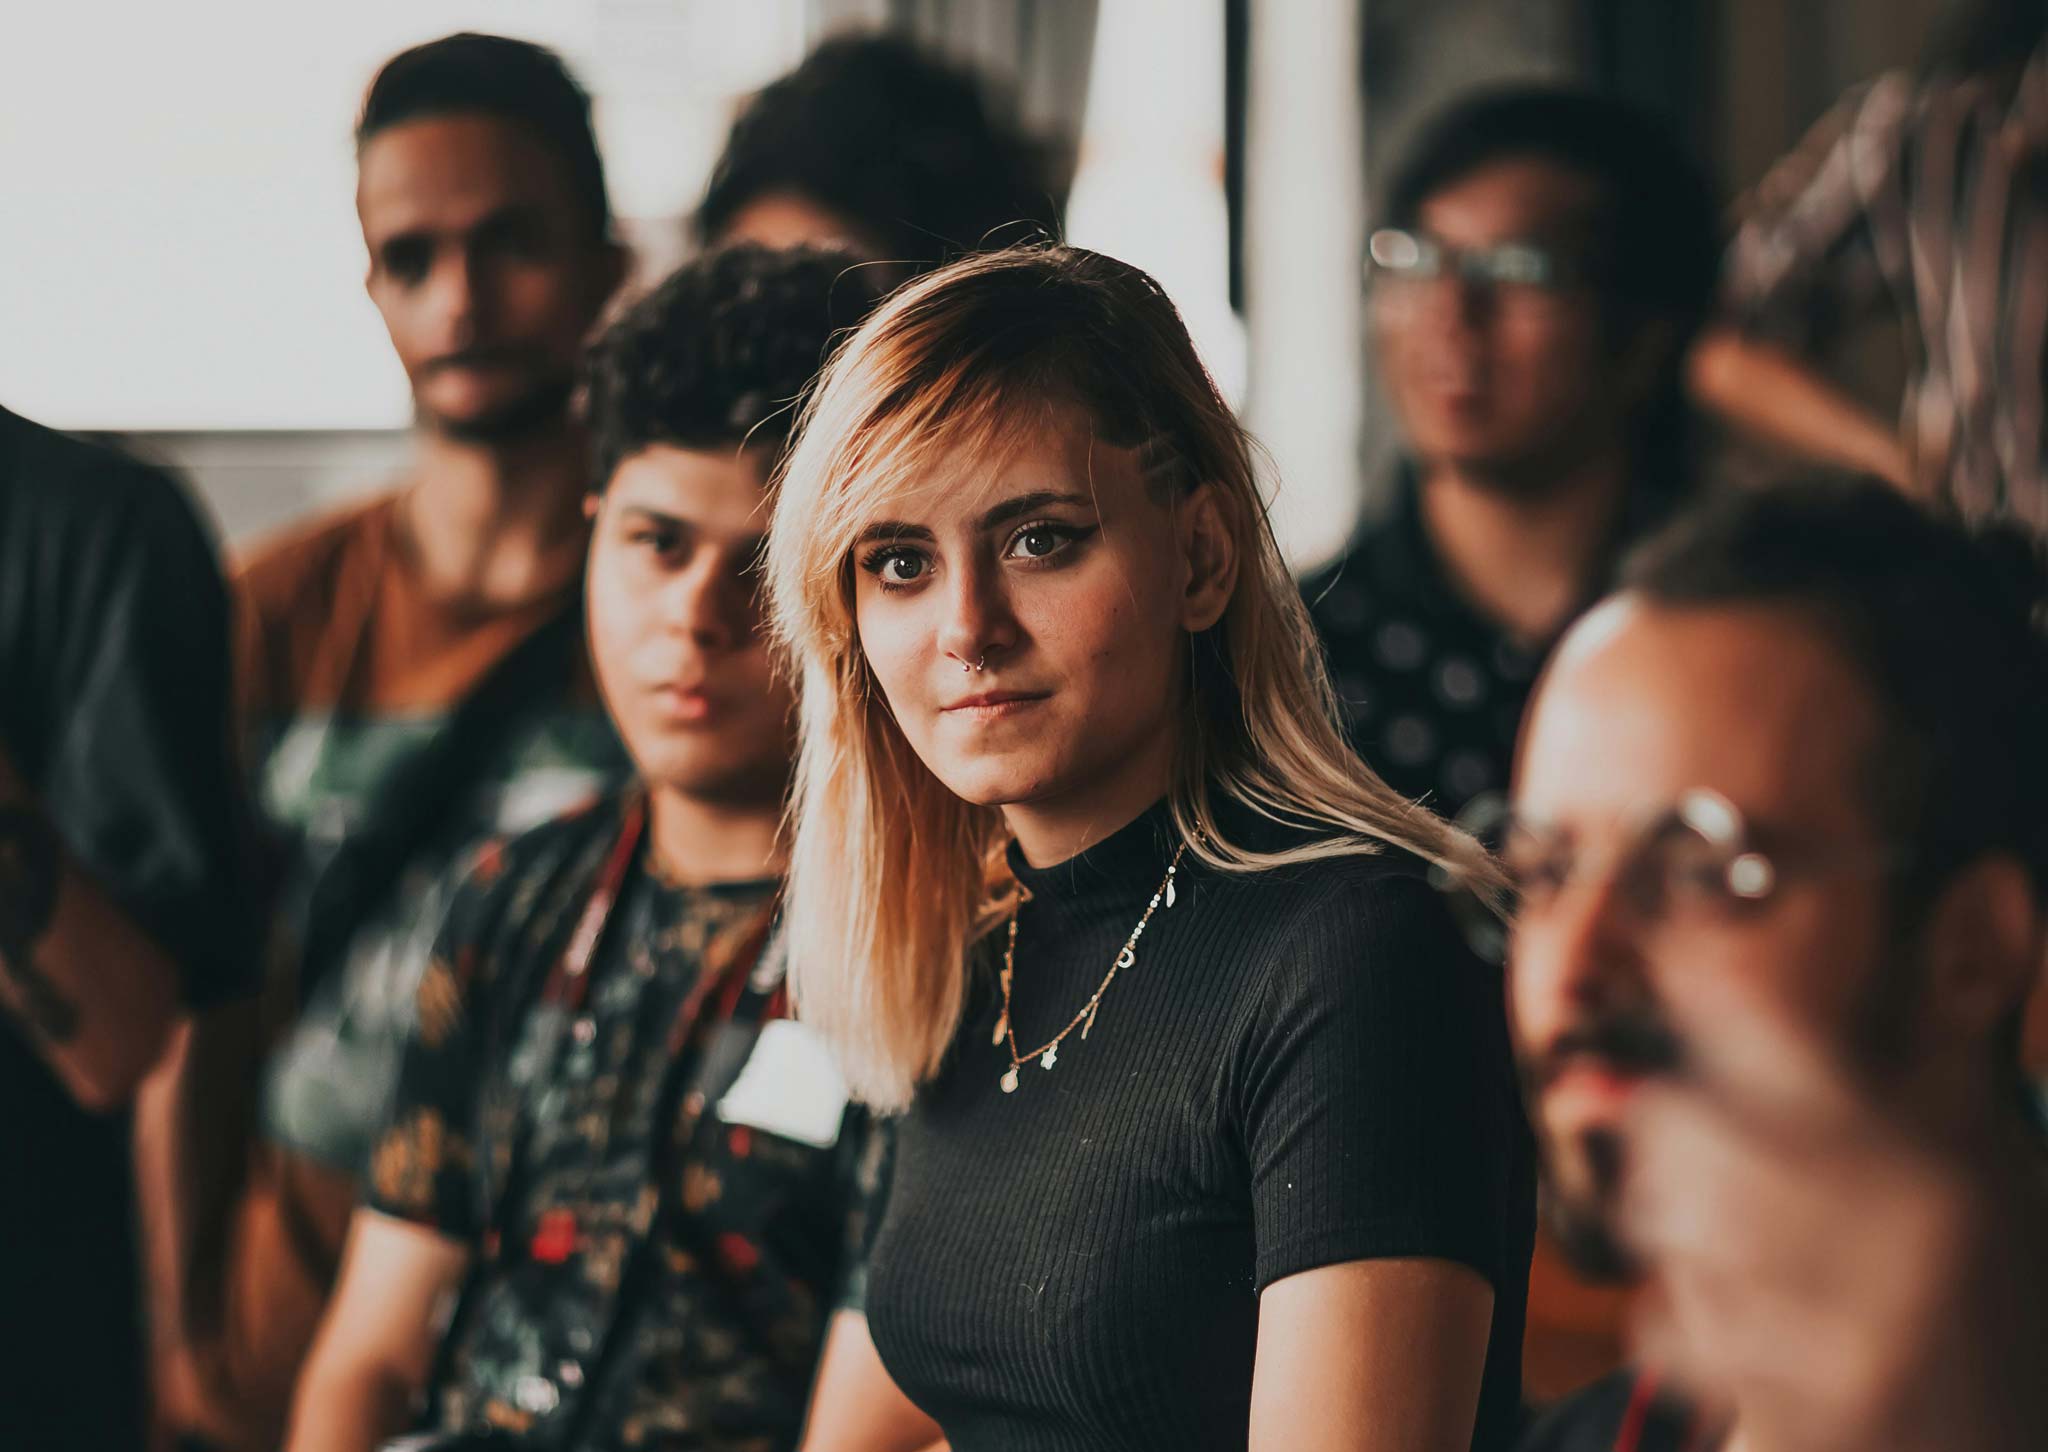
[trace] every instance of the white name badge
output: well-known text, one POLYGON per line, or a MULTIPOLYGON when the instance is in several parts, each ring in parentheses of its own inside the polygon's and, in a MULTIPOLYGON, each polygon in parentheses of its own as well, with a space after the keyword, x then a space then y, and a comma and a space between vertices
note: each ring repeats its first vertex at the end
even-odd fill
POLYGON ((744 1125, 824 1149, 836 1144, 850 1094, 823 1039, 804 1025, 789 1019, 774 1019, 763 1024, 745 1066, 717 1106, 718 1118, 730 1124, 744 1125))

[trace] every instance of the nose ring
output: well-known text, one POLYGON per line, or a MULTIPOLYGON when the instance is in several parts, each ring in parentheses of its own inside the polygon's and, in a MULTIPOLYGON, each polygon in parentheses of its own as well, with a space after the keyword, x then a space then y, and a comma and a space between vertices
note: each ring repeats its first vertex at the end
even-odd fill
POLYGON ((961 662, 963 673, 973 672, 978 673, 983 671, 986 657, 984 653, 971 664, 963 660, 961 662))

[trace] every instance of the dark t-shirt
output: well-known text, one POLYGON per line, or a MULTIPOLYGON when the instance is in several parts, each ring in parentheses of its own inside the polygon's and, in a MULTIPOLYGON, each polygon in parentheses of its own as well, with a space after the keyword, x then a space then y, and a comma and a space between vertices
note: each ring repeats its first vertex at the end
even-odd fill
POLYGON ((421 983, 419 1023, 404 1056, 393 1116, 372 1152, 368 1206, 473 1246, 477 1256, 430 1389, 431 1425, 443 1431, 514 1430, 522 1445, 556 1448, 770 1449, 795 1445, 827 1317, 866 1241, 867 1202, 880 1186, 882 1148, 865 1113, 851 1108, 821 1040, 789 1019, 774 960, 758 961, 775 884, 664 885, 635 856, 581 976, 562 966, 623 835, 620 803, 610 801, 485 851, 455 896, 421 983))
MULTIPOLYGON (((1478 610, 1452 580, 1425 529, 1419 483, 1411 466, 1398 475, 1391 511, 1358 531, 1340 558, 1303 579, 1301 589, 1327 653, 1332 678, 1355 750, 1399 793, 1424 800, 1441 815, 1454 817, 1478 795, 1506 791, 1516 736, 1536 677, 1552 641, 1523 642, 1478 610)), ((1673 496, 1644 488, 1631 495, 1623 520, 1584 603, 1601 592, 1621 551, 1669 514, 1673 496)))
MULTIPOLYGON (((79 864, 175 959, 187 1005, 214 1003, 248 987, 250 909, 241 892, 241 802, 229 758, 229 606, 212 545, 178 486, 161 472, 0 411, 0 740, 79 864)), ((12 1333, 0 1362, 0 1445, 121 1450, 139 1445, 141 1364, 127 1116, 83 1113, 9 1020, 0 1019, 0 1163, 0 1300, 12 1333)))
MULTIPOLYGON (((1517 1416, 1520 1338, 1534 1215, 1532 1153, 1511 1071, 1498 973, 1471 956, 1419 862, 1393 851, 1243 875, 1216 873, 1183 858, 1173 906, 1161 905, 1084 1041, 1077 1032, 1061 1045, 1053 1068, 1025 1062, 1014 1094, 1000 1088, 1009 1051, 993 1046, 1001 934, 978 950, 971 1001, 947 1065, 897 1125, 897 1164, 870 1267, 868 1312, 877 1350, 902 1389, 941 1424, 954 1451, 1243 1448, 1247 1434, 1260 1293, 1278 1279, 1322 1266, 1377 1257, 1437 1257, 1473 1267, 1497 1296, 1475 1447, 1504 1448, 1517 1416)), ((1095 990, 1163 876, 1173 848, 1164 808, 1156 808, 1076 859, 1045 871, 1011 862, 1030 894, 1018 926, 1013 1011, 1020 1049, 1050 1040, 1095 990)))

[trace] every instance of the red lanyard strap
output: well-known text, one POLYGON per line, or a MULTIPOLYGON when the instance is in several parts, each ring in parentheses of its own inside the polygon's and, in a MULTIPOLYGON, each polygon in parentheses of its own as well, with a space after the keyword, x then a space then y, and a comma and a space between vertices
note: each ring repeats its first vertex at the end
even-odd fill
POLYGON ((645 794, 635 793, 626 804, 620 831, 568 943, 544 985, 543 998, 573 1012, 581 1007, 588 993, 590 968, 604 931, 635 858, 646 824, 647 806, 645 794))

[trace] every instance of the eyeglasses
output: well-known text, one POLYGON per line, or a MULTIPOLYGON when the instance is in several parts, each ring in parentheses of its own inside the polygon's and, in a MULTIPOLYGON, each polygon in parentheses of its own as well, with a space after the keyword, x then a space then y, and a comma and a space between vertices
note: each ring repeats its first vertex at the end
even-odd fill
POLYGON ((1698 787, 1681 794, 1672 804, 1645 815, 1605 850, 1585 850, 1566 830, 1515 814, 1497 794, 1476 798, 1459 816, 1456 823, 1497 856, 1506 886, 1485 900, 1439 876, 1469 941, 1484 958, 1502 960, 1513 924, 1548 911, 1578 880, 1610 880, 1623 907, 1639 926, 1727 921, 1768 901, 1788 877, 1895 871, 1908 861, 1903 848, 1884 844, 1809 846, 1787 843, 1764 850, 1740 809, 1719 793, 1698 787))
POLYGON ((1462 248, 1449 245, 1427 235, 1399 229, 1380 229, 1371 234, 1368 244, 1367 282, 1414 283, 1450 276, 1493 292, 1538 294, 1557 293, 1589 281, 1586 268, 1557 249, 1530 242, 1506 242, 1487 247, 1462 248))

